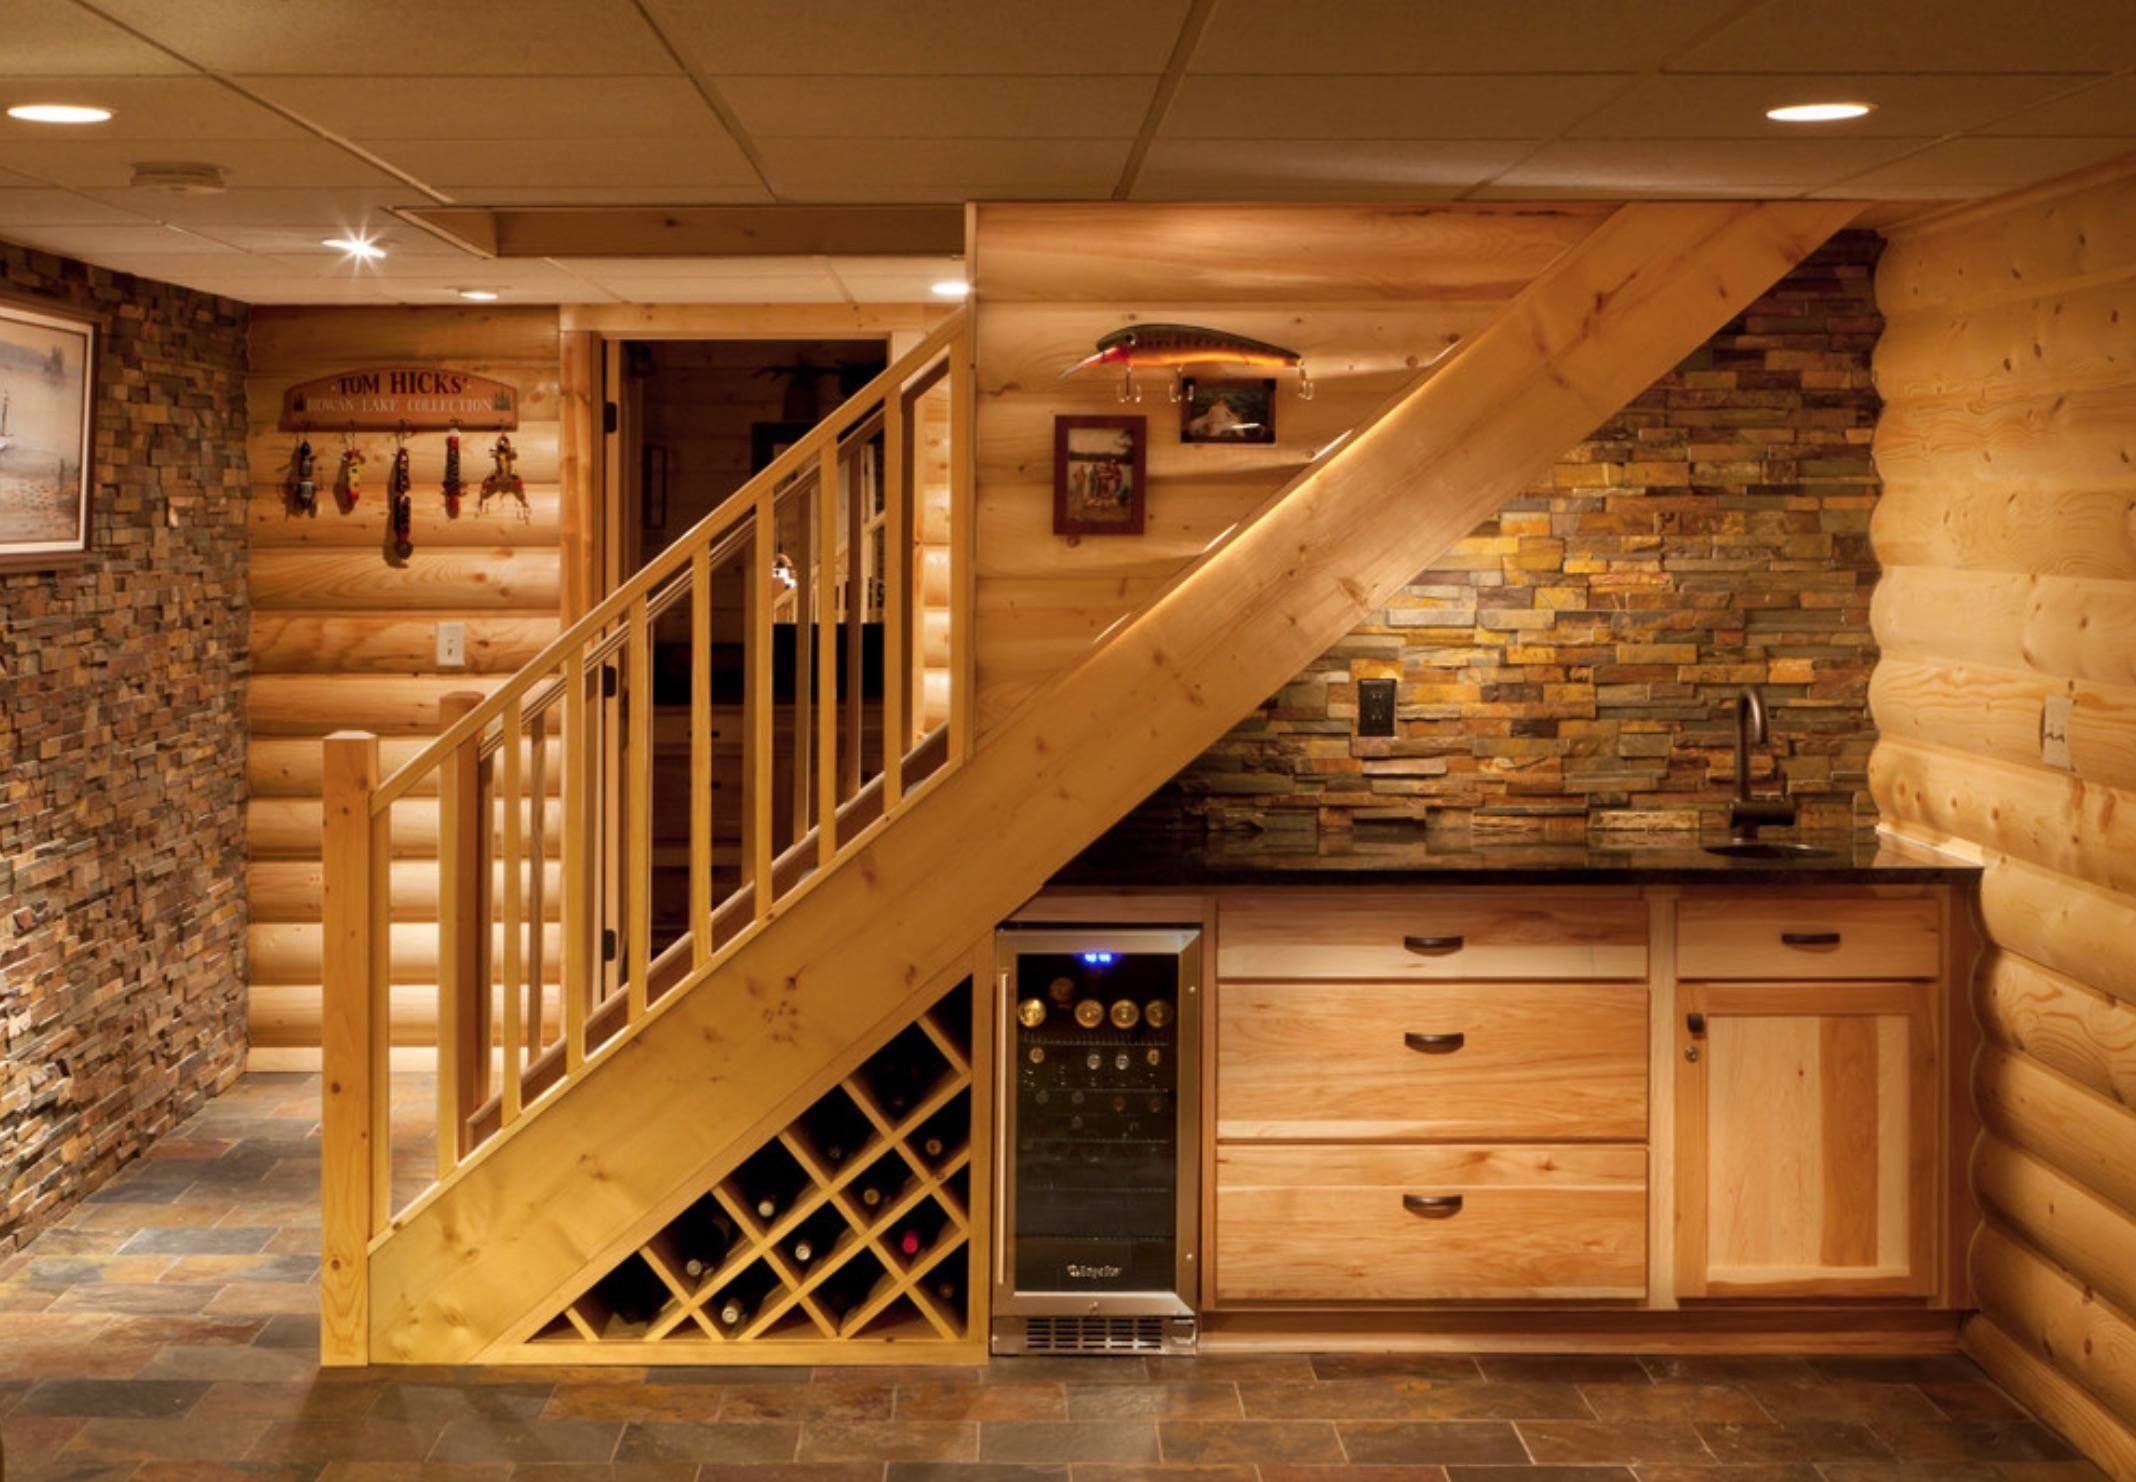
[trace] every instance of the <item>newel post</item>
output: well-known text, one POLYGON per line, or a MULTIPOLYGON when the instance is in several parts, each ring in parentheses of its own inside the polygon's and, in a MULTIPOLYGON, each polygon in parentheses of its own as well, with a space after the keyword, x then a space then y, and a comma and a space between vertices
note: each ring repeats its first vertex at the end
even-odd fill
POLYGON ((367 732, 336 732, 324 740, 322 1091, 321 1363, 332 1367, 369 1363, 368 1244, 383 1220, 388 1187, 379 1176, 388 1163, 383 1128, 388 1102, 385 1007, 382 990, 387 949, 385 850, 373 846, 386 831, 373 825, 373 799, 380 777, 378 739, 367 732))

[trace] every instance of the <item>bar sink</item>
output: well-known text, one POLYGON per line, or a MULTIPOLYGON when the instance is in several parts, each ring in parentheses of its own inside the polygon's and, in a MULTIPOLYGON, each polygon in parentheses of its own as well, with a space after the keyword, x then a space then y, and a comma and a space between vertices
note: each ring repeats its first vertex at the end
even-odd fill
POLYGON ((1810 860, 1834 858, 1837 851, 1816 846, 1784 841, 1735 841, 1722 844, 1701 846, 1704 852, 1724 857, 1765 860, 1810 860))

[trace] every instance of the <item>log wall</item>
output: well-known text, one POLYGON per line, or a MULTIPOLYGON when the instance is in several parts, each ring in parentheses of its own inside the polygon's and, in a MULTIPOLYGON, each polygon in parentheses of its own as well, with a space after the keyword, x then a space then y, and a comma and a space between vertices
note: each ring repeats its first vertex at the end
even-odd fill
MULTIPOLYGON (((253 673, 248 704, 250 1025, 254 1068, 316 1065, 320 971, 320 739, 336 729, 363 728, 385 736, 382 763, 390 771, 437 730, 439 700, 457 690, 485 691, 528 661, 559 630, 560 556, 558 321, 555 309, 422 309, 260 308, 253 315, 248 379, 253 673), (296 513, 288 495, 296 435, 277 430, 283 390, 291 383, 347 369, 403 364, 472 370, 518 387, 522 422, 513 437, 527 498, 477 498, 493 434, 463 433, 462 474, 470 489, 456 518, 447 517, 441 491, 444 433, 411 437, 414 554, 400 562, 387 549, 387 481, 396 440, 388 433, 355 437, 365 456, 362 496, 348 509, 333 490, 343 437, 311 433, 320 488, 315 514, 296 513), (435 625, 455 620, 467 623, 467 667, 442 671, 435 662, 435 625)), ((397 979, 435 960, 435 809, 426 800, 397 810, 393 886, 397 979)), ((396 985, 396 997, 429 1000, 426 980, 396 985)))
POLYGON ((1988 944, 1974 997, 1988 1042, 1973 1073, 1985 1131, 1972 1155, 1973 1181, 1987 1218, 1970 1258, 1981 1309, 1966 1344, 1995 1377, 2120 1479, 2136 1478, 2136 994, 2136 159, 2054 185, 1928 220, 1895 233, 1878 269, 1878 297, 1889 324, 1874 361, 1885 408, 1874 445, 1886 492, 1871 529, 1885 571, 1872 619, 1882 656, 1870 693, 1880 736, 1870 781, 1887 826, 1977 850, 1986 862, 1980 905, 1988 944), (2069 768, 2042 764, 2041 708, 2053 696, 2073 701, 2069 768))

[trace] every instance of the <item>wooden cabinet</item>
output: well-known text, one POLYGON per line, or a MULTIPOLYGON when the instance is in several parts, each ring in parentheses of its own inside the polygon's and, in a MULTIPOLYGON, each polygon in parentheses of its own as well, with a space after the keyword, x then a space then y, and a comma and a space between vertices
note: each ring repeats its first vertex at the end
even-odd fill
POLYGON ((1217 969, 1223 979, 1419 980, 1424 979, 1644 979, 1647 969, 1648 910, 1635 891, 1470 891, 1315 888, 1237 892, 1223 899, 1217 969))
POLYGON ((1939 973, 1940 902, 1929 894, 1891 895, 1864 890, 1851 892, 1824 890, 1748 895, 1738 892, 1685 896, 1678 908, 1678 974, 1688 980, 1753 979, 1811 980, 1933 978, 1939 973))
POLYGON ((1937 996, 1933 982, 1686 983, 1679 985, 1675 1112, 1676 1287, 1679 1298, 1929 1296, 1937 1291, 1939 1073, 1937 996))

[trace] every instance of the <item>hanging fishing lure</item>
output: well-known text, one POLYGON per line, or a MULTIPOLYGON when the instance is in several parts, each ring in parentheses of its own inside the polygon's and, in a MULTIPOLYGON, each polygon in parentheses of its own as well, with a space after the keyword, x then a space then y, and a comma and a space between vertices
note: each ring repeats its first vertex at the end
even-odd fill
POLYGON ((1310 400, 1314 391, 1300 352, 1226 331, 1171 322, 1125 326, 1098 339, 1095 352, 1061 373, 1062 380, 1095 366, 1120 366, 1125 374, 1118 398, 1123 401, 1140 401, 1133 375, 1137 369, 1168 369, 1176 373, 1185 367, 1200 365, 1233 365, 1262 370, 1295 368, 1299 373, 1298 396, 1310 400))
POLYGON ((526 514, 526 498, 524 484, 516 469, 517 453, 507 435, 501 434, 490 451, 493 459, 493 470, 485 477, 481 489, 481 497, 485 500, 495 494, 505 494, 518 498, 522 507, 522 516, 526 514))
POLYGON ((317 493, 313 450, 308 440, 301 440, 295 452, 291 493, 294 506, 298 511, 309 512, 315 510, 317 493))
POLYGON ((354 446, 348 446, 342 451, 339 474, 339 486, 348 506, 353 508, 360 498, 362 479, 362 468, 366 460, 362 451, 354 446))
POLYGON ((389 514, 394 554, 404 561, 412 552, 412 498, 409 454, 404 442, 397 447, 388 481, 389 514))
POLYGON ((457 518, 464 491, 461 469, 461 443, 459 430, 456 426, 448 433, 442 484, 446 509, 449 516, 457 518))

